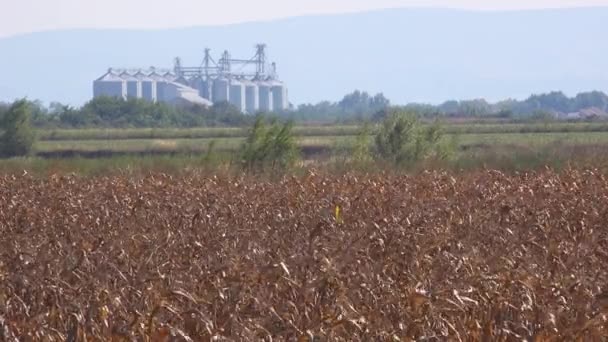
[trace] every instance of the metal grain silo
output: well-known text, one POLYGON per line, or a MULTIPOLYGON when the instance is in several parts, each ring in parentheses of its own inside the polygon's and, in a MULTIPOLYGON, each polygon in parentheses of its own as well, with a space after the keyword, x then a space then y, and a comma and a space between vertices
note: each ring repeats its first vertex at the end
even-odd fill
POLYGON ((156 80, 149 76, 145 73, 140 70, 134 75, 139 81, 141 85, 141 97, 146 100, 152 102, 157 102, 157 93, 156 80))
POLYGON ((246 93, 245 84, 241 80, 235 79, 230 80, 229 102, 234 106, 240 110, 238 111, 244 112, 246 109, 246 93))
POLYGON ((189 80, 189 86, 199 91, 199 96, 200 96, 206 99, 211 100, 212 96, 212 82, 206 80, 199 76, 197 76, 189 80))
POLYGON ((165 91, 166 87, 166 83, 169 81, 165 78, 165 76, 155 71, 153 71, 147 76, 155 82, 156 94, 156 101, 165 101, 166 97, 165 91))
POLYGON ((213 82, 210 78, 206 78, 208 79, 203 79, 201 83, 201 88, 199 88, 199 92, 200 96, 208 100, 213 102, 213 96, 212 92, 213 82))
POLYGON ((126 86, 127 98, 141 98, 142 96, 141 88, 141 84, 137 77, 125 71, 119 76, 126 82, 126 86))
POLYGON ((213 89, 212 94, 213 102, 216 103, 224 102, 228 102, 230 97, 230 82, 227 78, 219 77, 213 81, 213 89))
POLYGON ((255 82, 248 80, 244 80, 243 82, 245 86, 246 108, 246 112, 250 114, 254 114, 259 112, 260 108, 259 99, 259 90, 258 86, 255 82))
POLYGON ((93 97, 99 97, 103 96, 110 97, 126 98, 126 82, 113 69, 109 69, 108 72, 93 82, 93 97))
POLYGON ((165 81, 171 82, 176 81, 178 77, 173 73, 169 71, 168 71, 163 74, 162 75, 165 81))
POLYGON ((289 106, 288 99, 287 89, 284 84, 284 83, 276 80, 272 80, 271 83, 272 89, 273 103, 273 107, 274 111, 278 112, 287 110, 289 106))
POLYGON ((257 81, 256 83, 258 87, 259 99, 259 111, 268 113, 274 111, 273 104, 273 99, 272 86, 269 82, 263 81, 257 81))
POLYGON ((199 90, 199 94, 200 94, 202 86, 202 82, 203 82, 202 78, 200 76, 196 76, 191 78, 188 80, 188 85, 193 88, 199 90))
POLYGON ((172 95, 170 91, 170 86, 171 82, 165 81, 164 80, 156 83, 157 91, 157 101, 162 102, 168 102, 172 99, 172 95))

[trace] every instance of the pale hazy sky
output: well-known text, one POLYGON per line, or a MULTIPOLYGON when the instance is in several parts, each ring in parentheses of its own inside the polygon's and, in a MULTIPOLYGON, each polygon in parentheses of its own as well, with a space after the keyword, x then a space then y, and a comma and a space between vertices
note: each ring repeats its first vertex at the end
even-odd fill
POLYGON ((434 7, 482 10, 503 10, 595 6, 608 6, 608 0, 425 0, 263 0, 73 0, 0 0, 0 38, 23 33, 56 29, 77 28, 162 28, 236 23, 247 21, 265 20, 311 14, 336 13, 400 7, 434 7))

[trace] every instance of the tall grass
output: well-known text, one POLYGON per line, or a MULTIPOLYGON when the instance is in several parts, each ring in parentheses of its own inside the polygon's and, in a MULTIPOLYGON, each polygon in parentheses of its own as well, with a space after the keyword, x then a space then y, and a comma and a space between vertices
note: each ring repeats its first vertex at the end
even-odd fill
POLYGON ((189 155, 185 154, 175 155, 119 156, 96 158, 84 158, 80 157, 70 158, 54 158, 48 159, 35 157, 29 158, 16 158, 3 160, 0 164, 0 173, 11 174, 26 173, 37 176, 46 176, 54 174, 68 174, 73 173, 85 176, 107 175, 114 174, 144 174, 152 172, 159 172, 171 174, 179 174, 193 169, 217 172, 230 169, 232 155, 218 152, 211 152, 201 155, 189 155))

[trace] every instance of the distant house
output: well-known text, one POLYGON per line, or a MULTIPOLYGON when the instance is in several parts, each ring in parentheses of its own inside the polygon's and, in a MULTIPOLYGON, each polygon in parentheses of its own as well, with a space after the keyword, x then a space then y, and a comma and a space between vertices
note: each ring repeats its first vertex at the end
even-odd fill
POLYGON ((607 113, 601 109, 596 107, 591 107, 589 108, 583 109, 579 112, 582 118, 588 119, 597 118, 608 118, 608 113, 607 113))
POLYGON ((588 108, 582 109, 576 112, 564 113, 560 113, 557 117, 561 120, 580 120, 603 119, 608 119, 608 113, 599 108, 595 107, 590 107, 588 108))

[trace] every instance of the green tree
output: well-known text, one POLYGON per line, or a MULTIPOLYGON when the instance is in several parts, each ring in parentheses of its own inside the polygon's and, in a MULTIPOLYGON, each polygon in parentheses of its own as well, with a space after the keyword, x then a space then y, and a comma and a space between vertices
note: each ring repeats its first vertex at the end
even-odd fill
POLYGON ((408 112, 398 111, 393 111, 390 115, 385 118, 380 129, 375 138, 376 147, 379 157, 391 163, 401 166, 414 163, 430 157, 435 157, 439 159, 445 158, 449 154, 446 145, 441 142, 444 134, 442 127, 437 120, 434 124, 427 127, 422 126, 416 116, 408 112))
POLYGON ((35 135, 31 125, 31 110, 30 105, 27 100, 23 99, 13 103, 4 115, 2 119, 1 125, 3 133, 0 139, 0 154, 5 157, 22 156, 29 154, 32 150, 35 139, 35 135))
POLYGON ((293 166, 298 156, 298 151, 293 132, 293 125, 291 122, 280 124, 275 120, 268 124, 263 115, 258 115, 255 121, 240 152, 242 166, 248 170, 258 170, 266 168, 277 169, 285 169, 293 166))

